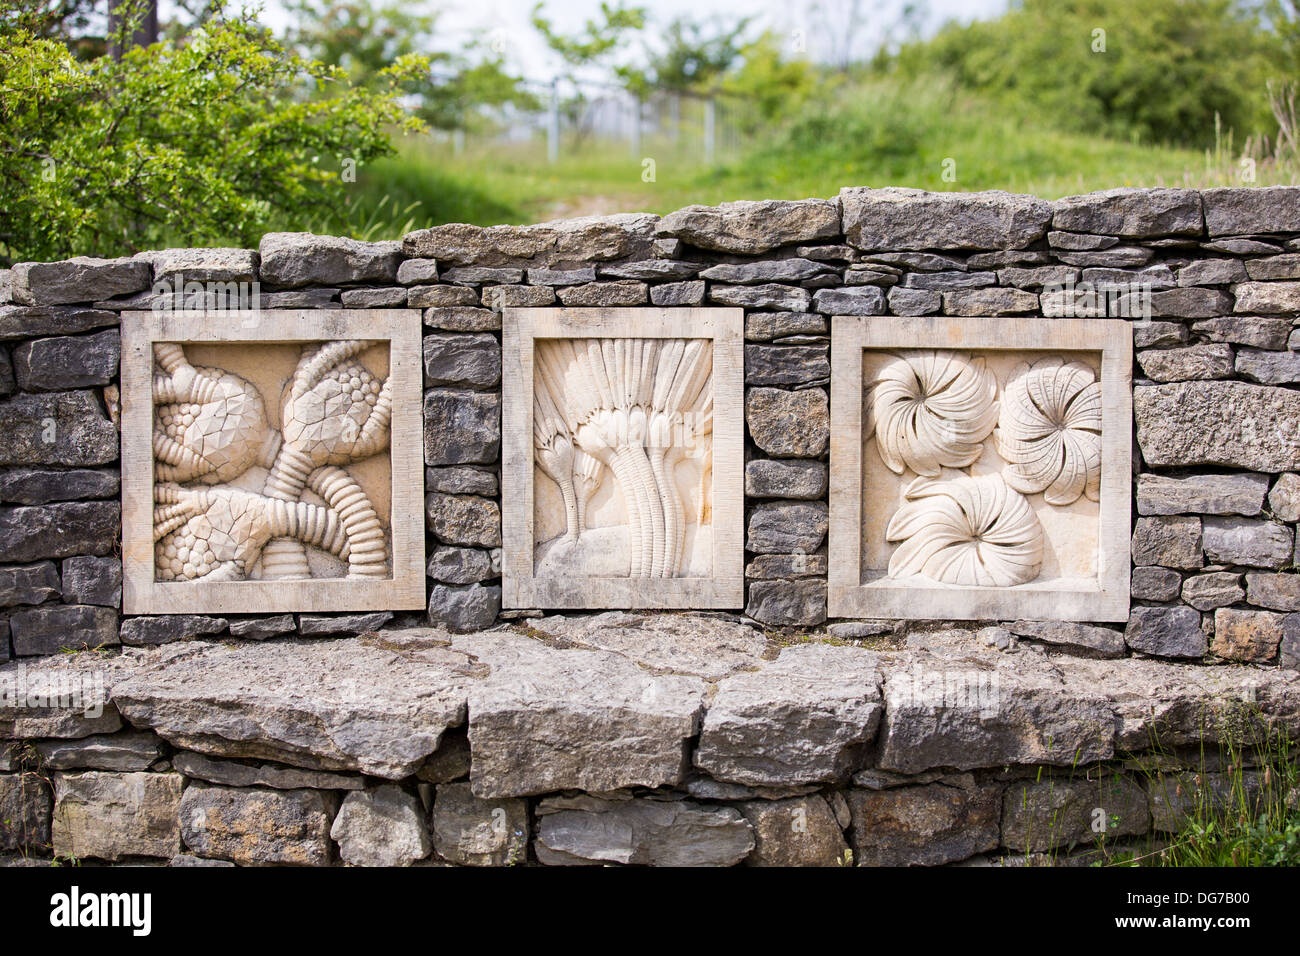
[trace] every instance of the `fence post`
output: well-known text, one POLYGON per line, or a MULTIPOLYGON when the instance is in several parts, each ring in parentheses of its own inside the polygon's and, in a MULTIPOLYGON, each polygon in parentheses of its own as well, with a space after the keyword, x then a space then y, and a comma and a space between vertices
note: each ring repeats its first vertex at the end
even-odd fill
POLYGON ((552 164, 556 163, 558 159, 559 143, 559 114, 558 91, 558 78, 553 76, 550 86, 550 94, 547 127, 547 152, 548 162, 552 164))
POLYGON ((704 133, 704 160, 706 165, 713 164, 715 158, 716 110, 715 100, 711 97, 705 102, 704 133))
POLYGON ((633 112, 629 138, 631 155, 633 159, 639 159, 641 150, 641 133, 643 105, 639 96, 632 94, 632 108, 633 112))

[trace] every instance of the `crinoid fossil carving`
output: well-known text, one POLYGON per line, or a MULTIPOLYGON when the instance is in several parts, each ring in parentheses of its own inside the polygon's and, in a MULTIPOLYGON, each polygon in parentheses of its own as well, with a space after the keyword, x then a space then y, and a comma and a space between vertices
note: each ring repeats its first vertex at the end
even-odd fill
POLYGON ((892 517, 886 531, 886 540, 900 543, 890 559, 888 569, 890 577, 919 576, 950 585, 1008 587, 1029 582, 1039 575, 1043 562, 1044 538, 1042 526, 1026 498, 1008 486, 999 474, 975 477, 961 476, 948 481, 920 476, 903 492, 907 501, 892 517))
POLYGON ((264 579, 296 579, 313 577, 306 548, 312 546, 346 564, 346 577, 387 577, 390 573, 388 534, 367 493, 346 467, 387 450, 392 410, 390 380, 381 381, 357 359, 372 343, 360 339, 305 344, 282 398, 278 431, 269 424, 262 395, 250 382, 225 370, 191 365, 179 343, 154 344, 154 528, 155 578, 160 581, 241 580, 256 575, 264 579), (266 470, 260 491, 248 486, 255 466, 266 470), (303 500, 309 490, 325 504, 303 500))
MULTIPOLYGON (((712 343, 703 339, 577 338, 539 340, 535 351, 534 416, 533 440, 536 466, 558 486, 564 507, 564 531, 560 539, 577 555, 589 532, 589 506, 608 475, 612 477, 625 513, 625 565, 628 577, 675 577, 682 574, 688 525, 702 526, 710 520, 708 475, 712 451, 712 343), (699 506, 688 515, 676 467, 687 458, 699 465, 699 506)), ((592 548, 610 545, 592 534, 592 548)))
POLYGON ((1004 390, 998 427, 994 433, 998 454, 1005 460, 1004 477, 1009 485, 1024 494, 1044 493, 1044 499, 1051 505, 1070 505, 1082 495, 1095 502, 1100 497, 1102 408, 1101 386, 1093 369, 1079 362, 1068 362, 1058 357, 1048 357, 1031 364, 1021 362, 1011 373, 1004 390))
POLYGON ((982 359, 963 352, 937 350, 909 350, 896 353, 884 363, 870 387, 866 430, 868 437, 874 429, 879 454, 888 468, 898 475, 909 469, 919 475, 936 478, 942 468, 964 468, 980 458, 984 442, 998 421, 997 381, 982 359))

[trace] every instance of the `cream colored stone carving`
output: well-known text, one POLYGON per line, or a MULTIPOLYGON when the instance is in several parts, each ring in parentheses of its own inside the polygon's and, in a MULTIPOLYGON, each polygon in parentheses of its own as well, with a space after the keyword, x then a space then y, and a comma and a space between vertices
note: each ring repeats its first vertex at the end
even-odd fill
POLYGON ((154 344, 154 577, 160 581, 244 580, 257 569, 261 579, 312 578, 306 547, 315 547, 346 563, 346 577, 374 578, 390 576, 389 547, 384 525, 360 483, 344 468, 387 450, 392 412, 390 380, 381 381, 355 358, 373 343, 356 339, 304 345, 294 373, 282 397, 278 431, 268 423, 263 397, 251 383, 222 369, 192 366, 179 343, 154 344), (254 466, 267 469, 260 492, 245 486, 254 466), (324 504, 303 500, 308 491, 324 504))
POLYGON ((1002 398, 1000 420, 994 435, 998 453, 1006 462, 1003 474, 1008 484, 1025 494, 1044 493, 1045 500, 1052 505, 1069 505, 1083 495, 1095 502, 1099 497, 1101 474, 1101 438, 1102 410, 1101 387, 1093 370, 1082 363, 1051 357, 1030 364, 1021 362, 1012 373, 1002 398))
POLYGON ((1008 486, 999 474, 975 477, 963 476, 947 480, 917 477, 905 490, 906 503, 892 516, 886 532, 887 540, 901 543, 889 560, 890 577, 921 576, 944 584, 987 587, 1011 587, 1036 579, 1042 567, 1044 542, 1042 526, 1026 498, 1008 486))
POLYGON ((688 562, 684 550, 689 525, 701 528, 711 520, 709 471, 712 457, 712 343, 705 339, 615 338, 538 339, 535 350, 534 417, 533 440, 537 467, 558 486, 564 509, 564 532, 537 547, 541 563, 570 572, 638 578, 671 578, 686 573, 688 562), (589 505, 611 477, 622 504, 623 518, 618 536, 588 526, 589 505), (698 506, 688 515, 679 484, 678 464, 692 458, 699 467, 698 506))
POLYGON ((881 458, 894 473, 901 474, 907 469, 926 477, 939 476, 941 468, 964 468, 980 458, 984 442, 998 421, 997 382, 981 358, 973 358, 966 352, 935 350, 910 350, 897 353, 883 366, 871 387, 866 428, 868 435, 874 430, 881 458))

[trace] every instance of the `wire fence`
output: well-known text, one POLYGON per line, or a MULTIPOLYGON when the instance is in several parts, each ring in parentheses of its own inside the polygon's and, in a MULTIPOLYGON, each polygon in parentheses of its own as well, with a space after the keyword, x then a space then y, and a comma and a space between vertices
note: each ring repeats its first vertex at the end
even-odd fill
POLYGON ((595 149, 608 150, 622 143, 633 158, 651 151, 664 151, 708 165, 739 155, 754 142, 763 126, 759 111, 748 100, 734 95, 657 92, 640 98, 621 88, 598 84, 576 84, 557 81, 526 84, 541 108, 530 111, 513 106, 476 112, 464 129, 435 135, 458 154, 503 146, 534 148, 551 163, 595 149))

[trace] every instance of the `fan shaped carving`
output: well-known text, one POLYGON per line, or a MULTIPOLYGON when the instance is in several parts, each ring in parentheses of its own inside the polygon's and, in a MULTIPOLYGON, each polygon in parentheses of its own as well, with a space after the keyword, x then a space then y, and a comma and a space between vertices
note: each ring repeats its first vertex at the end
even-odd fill
POLYGON ((1044 536, 1042 527, 1027 499, 1008 485, 999 474, 974 477, 964 476, 946 480, 923 477, 914 480, 905 491, 907 502, 892 516, 885 533, 889 542, 901 542, 890 558, 888 569, 890 577, 920 576, 954 586, 1008 587, 1029 582, 1039 575, 1043 562, 1044 536))
POLYGON ((1100 491, 1102 404, 1100 385, 1093 370, 1084 364, 1055 357, 1043 359, 1031 365, 1023 362, 1014 369, 1004 390, 995 442, 999 455, 1005 460, 1004 477, 1011 487, 1027 495, 1042 492, 1049 505, 1070 505, 1082 495, 1098 501, 1100 491))
POLYGON ((912 350, 895 353, 880 370, 870 389, 866 434, 874 432, 879 453, 886 466, 898 475, 909 469, 921 476, 938 477, 942 468, 963 468, 975 462, 983 452, 982 442, 990 435, 998 421, 997 381, 982 359, 965 352, 938 350, 912 350))

